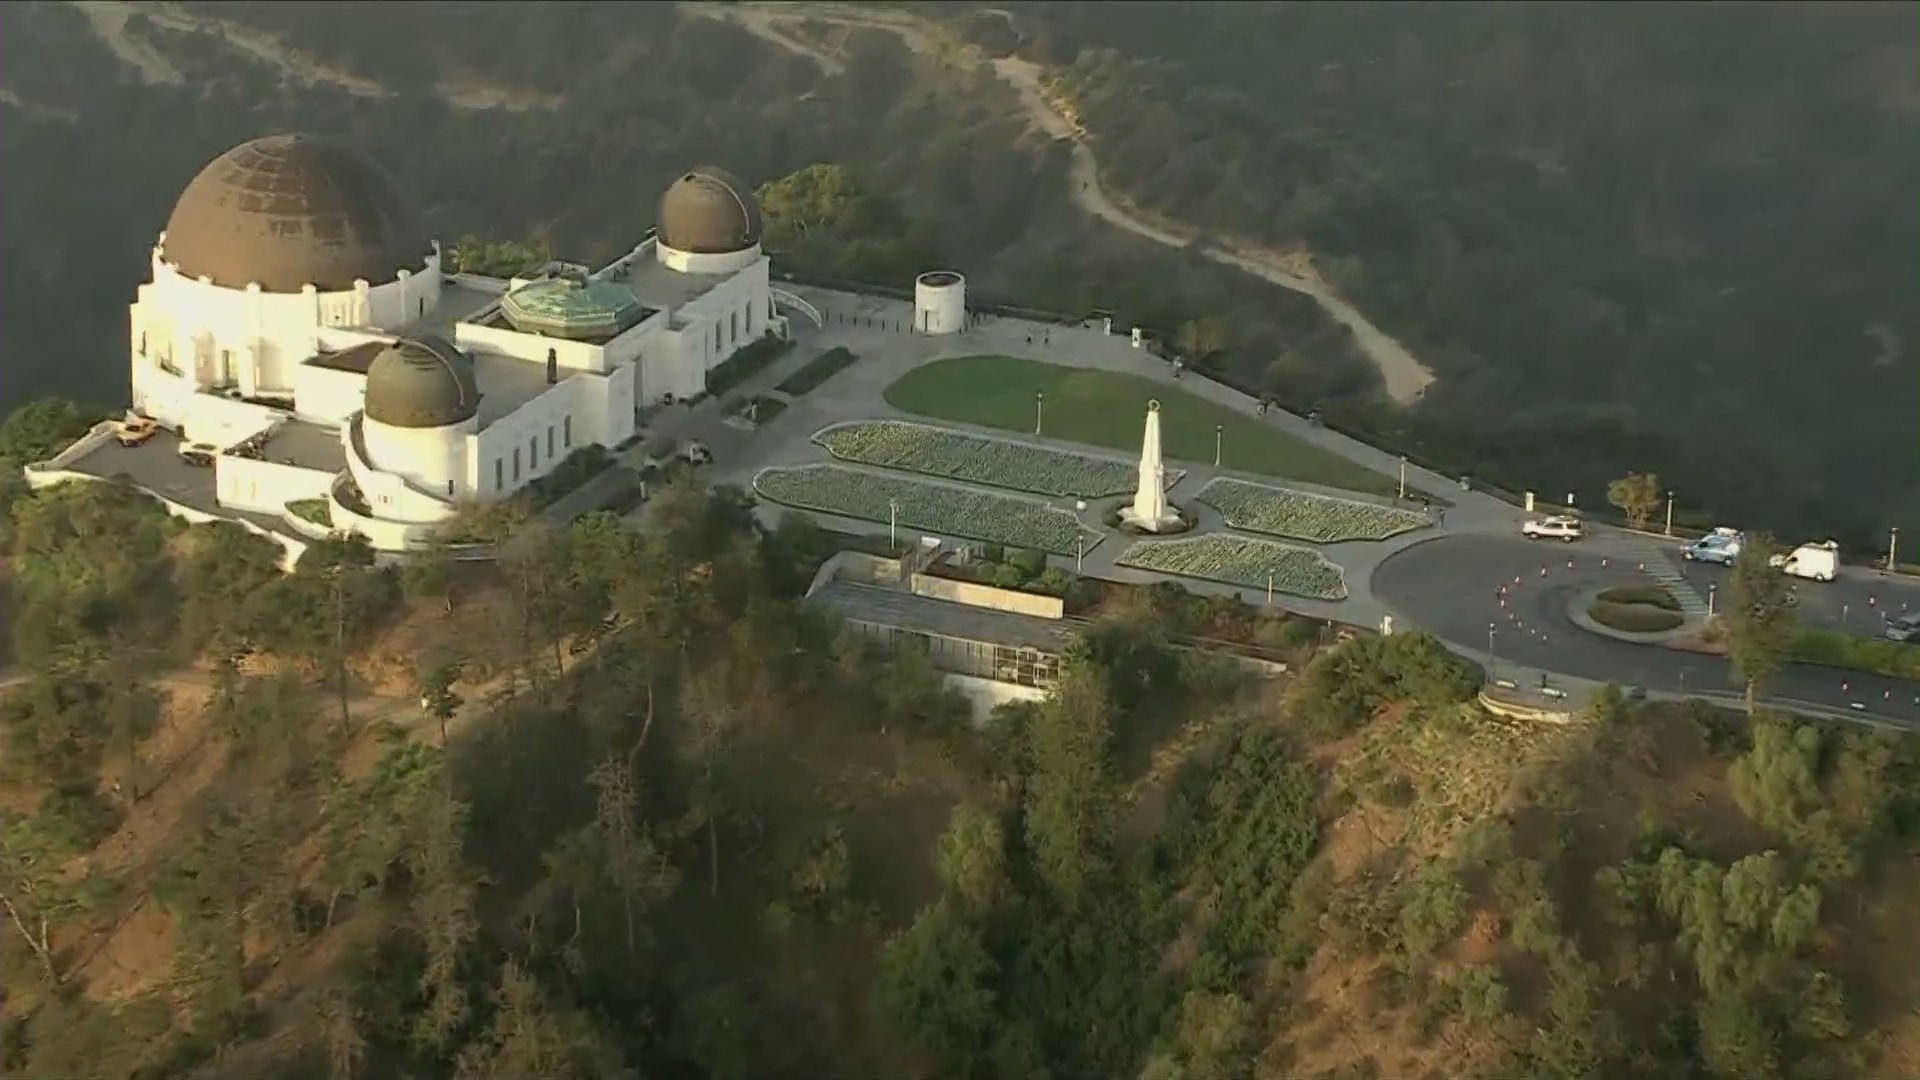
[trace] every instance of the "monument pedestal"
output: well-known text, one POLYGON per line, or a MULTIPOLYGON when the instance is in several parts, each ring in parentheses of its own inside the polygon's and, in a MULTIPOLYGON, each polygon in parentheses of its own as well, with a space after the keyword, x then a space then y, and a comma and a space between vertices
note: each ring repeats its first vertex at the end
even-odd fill
POLYGON ((1139 469, 1139 483, 1132 505, 1120 511, 1123 524, 1147 532, 1180 531, 1184 524, 1179 516, 1167 503, 1164 466, 1161 444, 1160 403, 1152 399, 1148 404, 1139 469))

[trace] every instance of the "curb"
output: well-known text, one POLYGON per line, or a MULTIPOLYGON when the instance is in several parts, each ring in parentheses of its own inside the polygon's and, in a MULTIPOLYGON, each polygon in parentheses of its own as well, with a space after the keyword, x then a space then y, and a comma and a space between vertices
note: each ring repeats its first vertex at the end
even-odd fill
POLYGON ((1696 631, 1704 622, 1704 617, 1684 617, 1681 626, 1672 630, 1638 634, 1606 627, 1591 618, 1587 612, 1600 595, 1614 586, 1584 589, 1567 605, 1566 616, 1576 626, 1590 633, 1631 644, 1656 646, 1682 652, 1696 651, 1676 648, 1673 643, 1696 631))

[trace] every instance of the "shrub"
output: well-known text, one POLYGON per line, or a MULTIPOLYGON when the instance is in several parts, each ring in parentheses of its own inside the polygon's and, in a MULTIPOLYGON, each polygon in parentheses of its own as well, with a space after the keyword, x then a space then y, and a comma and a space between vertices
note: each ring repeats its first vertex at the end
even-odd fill
POLYGON ((1389 701, 1410 701, 1433 708, 1467 700, 1476 693, 1483 679, 1475 666, 1449 652, 1438 640, 1422 632, 1387 636, 1356 637, 1315 659, 1306 669, 1293 702, 1293 714, 1311 735, 1323 738, 1339 737, 1366 723, 1389 701))
POLYGON ((1597 596, 1599 601, 1624 605, 1647 605, 1675 612, 1680 610, 1680 603, 1666 588, 1655 585, 1621 586, 1606 589, 1597 596))
POLYGON ((613 459, 602 445, 588 444, 571 451, 551 472, 529 484, 533 505, 537 508, 544 507, 577 489, 613 464, 613 459))
POLYGON ((769 365, 792 347, 792 342, 769 332, 766 336, 741 348, 706 374, 706 393, 710 395, 724 394, 769 365))
POLYGON ((1005 589, 1017 589, 1026 581, 1026 576, 1015 566, 1008 564, 1000 564, 993 570, 992 582, 995 586, 1005 589))
POLYGON ((982 561, 989 563, 1002 563, 1006 561, 1006 550, 1004 545, 999 543, 985 543, 982 548, 982 561))
POLYGON ((1684 622, 1683 616, 1677 611, 1642 603, 1621 603, 1596 600, 1589 610, 1589 616, 1597 623, 1608 628, 1629 633, 1656 633, 1676 629, 1684 622))
POLYGON ((806 394, 858 359, 858 355, 843 347, 835 347, 815 357, 776 386, 777 391, 796 397, 806 394))
POLYGON ((1051 596, 1062 597, 1066 596, 1074 581, 1073 577, 1068 572, 1056 567, 1050 567, 1030 583, 1029 587, 1034 590, 1051 596))
POLYGON ((1906 679, 1920 678, 1920 645, 1875 638, 1864 638, 1837 631, 1805 627, 1793 646, 1792 658, 1798 661, 1906 679))
POLYGON ((1047 554, 1036 549, 1027 548, 1018 550, 1010 554, 1006 561, 1028 577, 1037 577, 1046 570, 1047 554))

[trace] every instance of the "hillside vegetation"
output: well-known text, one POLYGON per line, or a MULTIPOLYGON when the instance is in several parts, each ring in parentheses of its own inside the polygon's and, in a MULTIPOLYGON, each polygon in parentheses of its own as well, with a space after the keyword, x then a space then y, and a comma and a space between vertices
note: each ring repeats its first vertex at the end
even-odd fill
MULTIPOLYGON (((1693 502, 1780 529, 1883 540, 1888 523, 1907 523, 1920 486, 1914 389, 1920 376, 1920 312, 1911 301, 1920 234, 1920 16, 1910 4, 1804 3, 1621 7, 1597 4, 1102 4, 1067 2, 999 5, 963 26, 974 39, 1046 62, 1093 139, 1103 181, 1142 207, 1223 238, 1310 253, 1324 276, 1435 369, 1439 381, 1403 424, 1434 456, 1515 484, 1598 494, 1626 466, 1658 472, 1693 502)), ((1280 363, 1272 357, 1236 356, 1240 376, 1259 380, 1280 363)))
MULTIPOLYGON (((914 648, 889 658, 794 601, 832 540, 798 521, 757 528, 740 493, 674 483, 651 504, 643 531, 591 514, 563 533, 526 525, 498 567, 460 573, 429 551, 398 567, 374 567, 354 544, 321 544, 283 578, 259 541, 228 526, 180 527, 135 493, 104 483, 5 495, 4 582, 16 675, 0 691, 0 1074, 52 1077, 1131 1077, 1773 1077, 1911 1075, 1920 1065, 1913 892, 1920 887, 1920 741, 1888 733, 1601 698, 1579 722, 1525 726, 1487 716, 1472 699, 1480 676, 1422 634, 1319 643, 1310 623, 1277 635, 1300 676, 1258 679, 1224 655, 1175 649, 1164 631, 1253 616, 1243 606, 1148 589, 1079 635, 1046 702, 1005 708, 981 728, 914 648)), ((31 455, 31 434, 10 423, 0 446, 31 455)))

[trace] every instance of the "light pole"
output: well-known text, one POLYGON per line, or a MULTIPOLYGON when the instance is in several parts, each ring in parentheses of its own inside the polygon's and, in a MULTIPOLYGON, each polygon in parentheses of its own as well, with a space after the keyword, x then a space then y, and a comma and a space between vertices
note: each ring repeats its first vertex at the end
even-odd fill
POLYGON ((1036 391, 1035 397, 1036 407, 1036 416, 1035 435, 1038 436, 1042 434, 1043 422, 1043 415, 1044 395, 1044 391, 1036 391))
POLYGON ((1402 454, 1399 458, 1399 470, 1398 499, 1404 501, 1407 496, 1407 476, 1408 458, 1402 454))
POLYGON ((1273 601, 1273 597, 1275 578, 1275 574, 1270 571, 1267 576, 1266 593, 1266 605, 1271 606, 1273 601))
POLYGON ((1669 489, 1667 496, 1665 530, 1665 535, 1670 538, 1673 534, 1673 513, 1675 497, 1675 493, 1669 489))
POLYGON ((1707 616, 1708 620, 1713 617, 1715 609, 1715 602, 1717 590, 1717 584, 1709 584, 1707 616))
POLYGON ((1214 464, 1216 468, 1220 466, 1222 462, 1222 451, 1224 426, 1216 424, 1216 451, 1214 464))
POLYGON ((889 547, 897 549, 897 516, 899 504, 897 498, 889 498, 888 502, 889 510, 889 547))
POLYGON ((1890 526, 1890 539, 1886 570, 1891 573, 1897 566, 1896 556, 1897 548, 1898 530, 1897 526, 1890 526))
POLYGON ((1496 623, 1490 621, 1488 624, 1488 651, 1490 655, 1493 652, 1495 639, 1496 627, 1496 623))
POLYGON ((1085 543, 1084 545, 1085 533, 1078 533, 1076 540, 1076 575, 1081 574, 1085 543))

